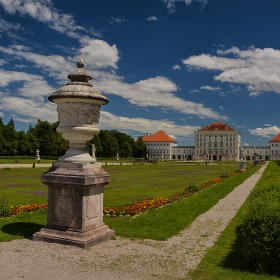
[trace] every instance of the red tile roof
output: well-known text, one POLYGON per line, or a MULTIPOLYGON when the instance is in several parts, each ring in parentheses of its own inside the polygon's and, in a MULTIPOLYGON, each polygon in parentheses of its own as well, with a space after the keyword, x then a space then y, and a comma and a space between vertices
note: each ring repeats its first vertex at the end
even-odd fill
POLYGON ((157 132, 154 135, 150 136, 145 136, 141 139, 143 139, 143 142, 170 142, 177 143, 174 139, 167 135, 164 131, 161 130, 157 132))
POLYGON ((215 122, 213 123, 208 125, 203 127, 204 128, 199 129, 199 131, 210 131, 211 129, 211 131, 215 130, 213 131, 224 130, 235 130, 226 124, 222 122, 215 122))
POLYGON ((280 142, 280 133, 277 135, 271 140, 268 142, 280 142))

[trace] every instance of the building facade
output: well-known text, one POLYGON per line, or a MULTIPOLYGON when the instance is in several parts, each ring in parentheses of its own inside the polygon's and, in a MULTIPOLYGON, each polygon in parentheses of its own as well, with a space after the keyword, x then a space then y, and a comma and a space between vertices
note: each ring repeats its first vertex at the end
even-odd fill
POLYGON ((280 134, 279 134, 274 137, 274 138, 269 141, 269 149, 270 159, 273 160, 280 160, 280 134))
POLYGON ((194 132, 195 136, 195 146, 178 146, 176 141, 165 133, 164 131, 159 131, 153 135, 146 133, 143 138, 143 141, 146 145, 149 157, 154 159, 183 160, 188 160, 203 161, 207 160, 214 161, 236 161, 240 160, 240 150, 243 149, 245 159, 251 161, 256 159, 265 160, 280 160, 280 133, 269 141, 269 146, 241 146, 241 133, 226 124, 222 122, 214 122, 194 132))
POLYGON ((241 133, 224 123, 220 122, 215 122, 211 124, 203 127, 197 131, 195 131, 195 146, 194 159, 200 161, 207 160, 232 161, 236 161, 240 159, 241 137, 241 133))
POLYGON ((159 131, 153 135, 151 135, 147 133, 144 135, 142 139, 146 146, 148 152, 148 156, 149 158, 158 159, 168 159, 168 160, 172 158, 172 148, 177 146, 177 142, 172 138, 165 133, 165 132, 161 130, 159 131))
POLYGON ((269 160, 270 156, 269 146, 245 146, 243 147, 244 151, 244 155, 246 160, 250 160, 251 161, 256 159, 257 158, 261 159, 262 160, 269 160))

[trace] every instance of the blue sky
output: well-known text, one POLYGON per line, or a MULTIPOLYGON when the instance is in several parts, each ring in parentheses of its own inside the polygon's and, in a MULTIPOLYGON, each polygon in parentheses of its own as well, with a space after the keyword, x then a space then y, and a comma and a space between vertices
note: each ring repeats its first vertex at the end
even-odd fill
POLYGON ((115 129, 126 133, 135 138, 146 132, 153 134, 161 129, 174 136, 179 145, 194 145, 194 131, 214 121, 222 121, 242 132, 242 145, 267 145, 269 140, 280 132, 280 127, 278 114, 280 101, 280 0, 274 0, 133 0, 80 0, 0 0, 0 116, 6 124, 12 116, 15 122, 17 130, 26 130, 30 124, 36 125, 38 119, 47 120, 53 122, 57 120, 56 105, 46 100, 49 95, 68 82, 67 75, 76 69, 76 60, 80 55, 85 61, 85 70, 93 76, 91 83, 109 98, 110 102, 103 106, 99 125, 100 129, 115 129))

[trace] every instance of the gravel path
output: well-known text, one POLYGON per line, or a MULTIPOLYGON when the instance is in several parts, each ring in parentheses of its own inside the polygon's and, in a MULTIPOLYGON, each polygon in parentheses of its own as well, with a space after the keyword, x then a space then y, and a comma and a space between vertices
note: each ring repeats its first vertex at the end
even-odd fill
POLYGON ((38 279, 43 280, 52 279, 71 279, 118 280, 181 279, 187 276, 188 271, 196 268, 207 249, 211 247, 241 206, 259 179, 266 165, 253 175, 208 211, 197 218, 190 227, 184 230, 179 234, 165 241, 129 239, 120 237, 110 241, 85 250, 75 247, 28 240, 17 240, 0 244, 0 279, 38 279))

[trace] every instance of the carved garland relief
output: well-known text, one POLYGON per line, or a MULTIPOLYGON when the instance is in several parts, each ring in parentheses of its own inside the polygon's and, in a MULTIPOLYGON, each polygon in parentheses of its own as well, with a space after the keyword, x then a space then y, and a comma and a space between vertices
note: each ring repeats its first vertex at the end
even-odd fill
POLYGON ((58 118, 61 126, 86 126, 88 125, 93 126, 97 126, 99 122, 100 115, 101 105, 95 104, 85 103, 80 102, 76 103, 62 103, 58 104, 57 108, 58 114, 58 118))

